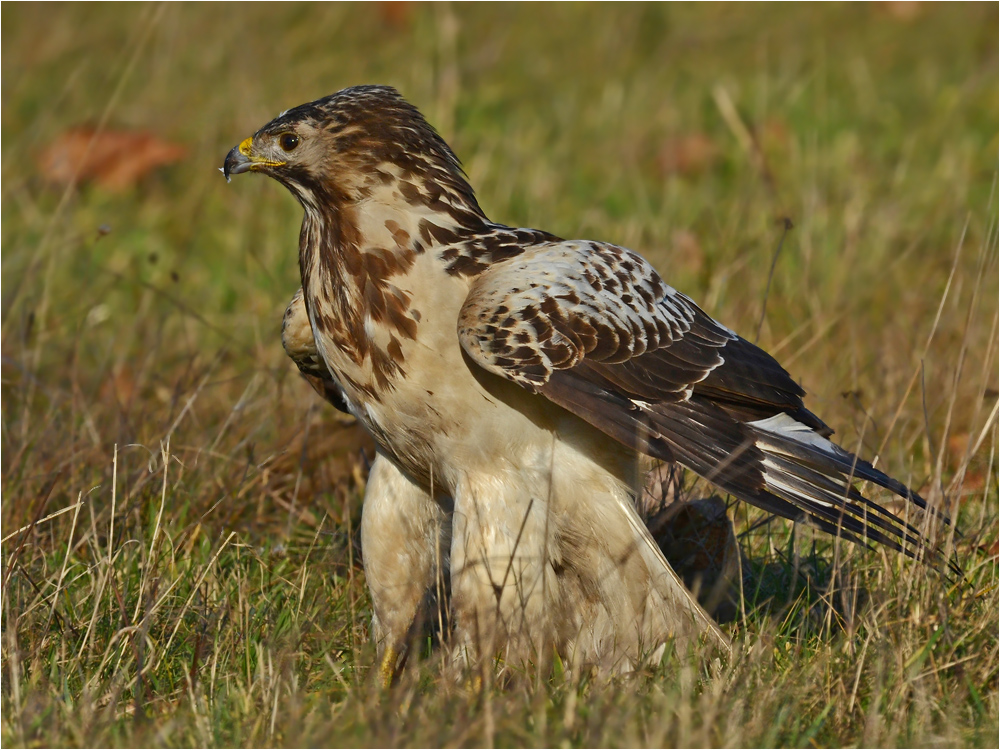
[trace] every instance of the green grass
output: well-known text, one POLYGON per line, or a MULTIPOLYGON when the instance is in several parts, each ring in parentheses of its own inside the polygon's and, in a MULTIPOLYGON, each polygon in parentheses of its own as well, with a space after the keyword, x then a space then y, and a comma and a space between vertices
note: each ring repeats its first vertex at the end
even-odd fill
POLYGON ((413 4, 400 25, 386 24, 378 6, 5 5, 2 9, 2 669, 3 746, 93 745, 643 745, 995 746, 998 731, 997 246, 997 5, 931 5, 904 19, 887 6, 572 5, 454 6, 413 4), (497 221, 623 244, 643 252, 673 284, 751 340, 756 332, 782 216, 794 222, 775 267, 760 340, 810 392, 808 404, 837 430, 838 439, 958 514, 962 584, 892 554, 841 547, 782 521, 747 532, 761 516, 741 506, 733 514, 750 569, 730 663, 684 653, 613 684, 560 674, 508 688, 477 689, 445 678, 432 656, 387 694, 370 685, 369 610, 355 536, 369 445, 357 426, 341 421, 297 376, 279 346, 280 312, 297 286, 298 205, 270 180, 246 179, 227 187, 216 170, 228 150, 281 110, 363 81, 393 84, 424 111, 461 156, 488 214, 497 221), (69 191, 46 184, 36 168, 36 154, 68 128, 86 123, 148 130, 188 146, 188 158, 118 195, 88 184, 69 191), (678 173, 662 166, 681 139, 696 134, 710 144, 710 156, 678 173))

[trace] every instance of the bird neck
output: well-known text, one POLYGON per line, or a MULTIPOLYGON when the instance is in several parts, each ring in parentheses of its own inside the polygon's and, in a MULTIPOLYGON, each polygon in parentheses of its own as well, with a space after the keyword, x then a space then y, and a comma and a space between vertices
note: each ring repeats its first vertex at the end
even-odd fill
MULTIPOLYGON (((373 398, 394 384, 403 371, 402 341, 416 339, 418 313, 410 307, 411 295, 401 278, 436 241, 429 227, 436 233, 461 231, 447 215, 430 217, 442 224, 432 224, 425 214, 415 212, 377 192, 358 202, 319 202, 317 211, 306 205, 300 238, 300 269, 305 302, 316 338, 332 346, 335 359, 358 377, 354 387, 373 398)), ((342 371, 335 374, 346 380, 352 376, 342 371)), ((327 357, 327 364, 336 370, 338 366, 327 357)))
POLYGON ((317 206, 306 206, 300 234, 299 261, 303 293, 310 319, 317 334, 330 338, 337 347, 359 365, 367 358, 370 336, 364 329, 363 278, 360 285, 355 277, 365 266, 361 250, 362 238, 355 211, 347 203, 321 203, 317 206))
POLYGON ((368 303, 366 284, 381 286, 390 278, 408 271, 418 256, 436 247, 449 245, 492 228, 464 179, 458 174, 449 181, 434 182, 391 163, 382 163, 365 173, 356 170, 309 192, 308 199, 299 198, 305 211, 300 240, 300 269, 307 298, 329 295, 339 317, 347 320, 363 314, 368 303))

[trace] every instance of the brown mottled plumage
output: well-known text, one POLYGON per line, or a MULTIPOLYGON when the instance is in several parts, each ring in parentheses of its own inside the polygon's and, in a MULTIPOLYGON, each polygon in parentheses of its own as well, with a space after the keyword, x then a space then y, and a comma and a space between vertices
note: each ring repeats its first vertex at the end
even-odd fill
POLYGON ((662 280, 645 260, 627 249, 596 242, 563 240, 541 231, 505 227, 488 221, 451 150, 416 110, 389 87, 361 85, 285 112, 229 153, 225 175, 261 171, 285 185, 304 207, 299 256, 304 302, 316 348, 303 359, 324 364, 346 405, 380 445, 362 512, 364 559, 374 605, 374 632, 389 671, 401 659, 422 605, 449 574, 458 654, 491 656, 500 650, 509 662, 546 661, 556 651, 569 663, 592 663, 610 671, 630 668, 672 635, 682 643, 702 635, 725 649, 727 641, 680 583, 637 515, 631 494, 637 483, 637 452, 683 464, 739 498, 791 519, 807 518, 826 531, 920 554, 925 546, 919 530, 858 493, 850 479, 865 479, 925 507, 919 495, 827 440, 830 431, 802 402, 803 391, 769 355, 718 323, 662 280))
POLYGON ((302 289, 298 288, 287 306, 282 320, 282 345, 287 355, 295 363, 304 379, 313 387, 315 391, 340 411, 350 413, 341 387, 333 378, 318 353, 309 318, 305 306, 302 289))

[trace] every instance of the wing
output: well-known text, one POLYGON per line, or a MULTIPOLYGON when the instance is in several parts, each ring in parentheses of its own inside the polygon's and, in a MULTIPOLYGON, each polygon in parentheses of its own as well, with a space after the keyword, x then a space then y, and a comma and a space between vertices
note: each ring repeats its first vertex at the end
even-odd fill
POLYGON ((621 443, 659 459, 677 461, 736 497, 794 521, 806 517, 823 530, 859 541, 873 540, 916 557, 927 546, 918 529, 864 496, 853 485, 853 480, 868 480, 926 509, 925 500, 911 490, 828 440, 831 430, 802 404, 803 391, 771 356, 712 319, 688 298, 667 285, 641 256, 616 246, 587 242, 541 243, 515 258, 495 265, 476 280, 459 316, 459 337, 468 357, 486 370, 513 381, 571 411, 621 443))
POLYGON ((304 301, 302 289, 299 288, 286 308, 282 323, 282 344, 286 353, 293 361, 306 381, 313 387, 316 392, 340 411, 350 413, 339 383, 334 379, 319 356, 304 301))

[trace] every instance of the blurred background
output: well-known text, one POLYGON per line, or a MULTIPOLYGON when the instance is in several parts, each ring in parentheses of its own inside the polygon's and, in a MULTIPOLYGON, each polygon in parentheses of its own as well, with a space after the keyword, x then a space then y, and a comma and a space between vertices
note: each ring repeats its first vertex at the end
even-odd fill
POLYGON ((280 314, 298 283, 296 252, 300 208, 268 179, 246 179, 227 186, 217 169, 227 151, 280 111, 357 83, 390 83, 421 109, 461 157, 486 211, 495 221, 622 244, 645 254, 667 279, 731 327, 754 339, 783 218, 794 223, 776 262, 760 339, 812 393, 811 403, 849 443, 863 439, 874 452, 894 429, 897 467, 933 446, 949 417, 964 435, 984 396, 978 382, 963 374, 955 403, 949 403, 959 353, 969 374, 987 365, 990 317, 996 309, 997 5, 894 3, 836 6, 436 4, 402 3, 327 5, 3 5, 3 478, 35 476, 89 452, 105 457, 115 443, 154 446, 169 433, 193 451, 255 449, 255 461, 284 450, 317 402, 281 355, 280 314), (927 343, 954 262, 956 273, 928 349, 927 343), (907 385, 922 359, 921 387, 907 385), (902 399, 913 408, 892 422, 902 399))
MULTIPOLYGON (((319 399, 283 356, 280 316, 296 288, 300 206, 273 181, 248 176, 227 184, 218 170, 227 151, 282 110, 360 83, 391 84, 423 111, 460 156, 488 216, 498 222, 620 244, 645 254, 667 280, 728 326, 771 351, 809 392, 807 405, 835 428, 841 443, 962 514, 966 560, 996 553, 998 10, 997 3, 739 4, 398 4, 2 4, 2 509, 4 572, 5 744, 149 743, 153 736, 76 734, 82 704, 171 713, 178 691, 192 690, 210 647, 221 676, 211 689, 245 685, 238 702, 214 704, 208 726, 247 723, 214 742, 240 745, 270 741, 259 720, 270 683, 252 668, 278 647, 300 689, 341 684, 366 639, 367 603, 353 539, 372 446, 358 428, 319 399), (118 638, 139 614, 149 640, 118 638)), ((941 676, 934 707, 953 697, 963 718, 987 697, 995 741, 995 600, 986 614, 962 622, 987 641, 957 639, 994 661, 986 677, 941 676)), ((761 716, 824 705, 830 672, 760 703, 761 716)), ((895 735, 938 714, 894 697, 883 726, 890 744, 927 744, 929 734, 895 735)), ((780 722, 755 723, 736 712, 737 744, 810 743, 812 735, 774 735, 780 722)), ((912 624, 914 638, 885 652, 903 657, 938 630, 936 589, 912 624)), ((833 744, 872 744, 882 735, 855 736, 860 709, 842 693, 833 744)), ((783 544, 744 535, 757 516, 738 508, 735 524, 749 555, 770 559, 783 544)), ((181 743, 211 743, 196 725, 181 743)), ((469 742, 430 733, 424 742, 469 742)), ((595 734, 597 744, 631 740, 595 734)), ((862 662, 836 674, 863 674, 862 662)))

